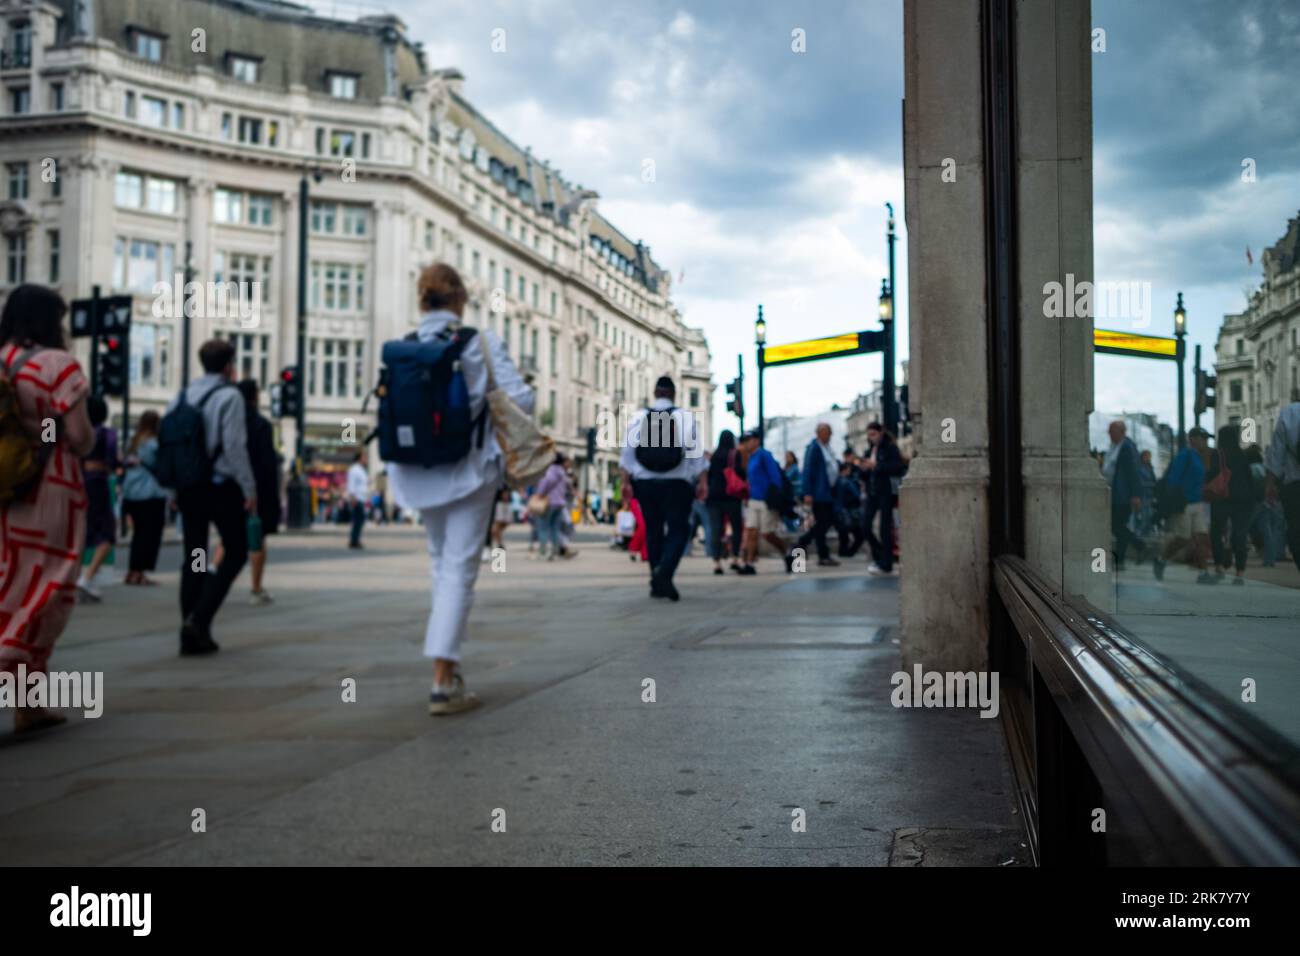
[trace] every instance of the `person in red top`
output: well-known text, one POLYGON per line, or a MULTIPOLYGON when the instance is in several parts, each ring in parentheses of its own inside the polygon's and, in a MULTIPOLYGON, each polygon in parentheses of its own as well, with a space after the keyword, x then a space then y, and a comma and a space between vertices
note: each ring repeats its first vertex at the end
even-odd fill
MULTIPOLYGON (((87 505, 80 460, 92 447, 96 438, 85 407, 89 386, 77 361, 66 349, 61 323, 68 306, 54 290, 34 285, 22 285, 10 292, 0 319, 0 367, 16 390, 22 428, 35 442, 52 433, 56 441, 43 445, 44 463, 39 482, 21 498, 0 507, 0 670, 17 675, 21 664, 28 674, 46 671, 51 650, 65 628, 75 604, 87 505)), ((15 711, 15 730, 21 734, 65 722, 63 717, 40 707, 15 711)))

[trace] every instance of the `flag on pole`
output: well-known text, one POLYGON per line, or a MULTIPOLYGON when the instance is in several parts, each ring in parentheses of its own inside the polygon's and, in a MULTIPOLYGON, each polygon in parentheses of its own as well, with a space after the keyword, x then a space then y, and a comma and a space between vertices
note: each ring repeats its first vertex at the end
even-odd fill
POLYGON ((1249 246, 1247 246, 1246 251, 1246 257, 1249 265, 1253 265, 1253 256, 1251 250, 1249 246))

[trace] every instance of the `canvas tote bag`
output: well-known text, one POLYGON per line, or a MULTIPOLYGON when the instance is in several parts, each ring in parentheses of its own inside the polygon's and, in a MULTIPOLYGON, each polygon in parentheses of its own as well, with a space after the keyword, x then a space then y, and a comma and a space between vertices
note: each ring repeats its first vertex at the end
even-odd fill
POLYGON ((488 377, 487 403, 498 442, 503 450, 506 482, 516 489, 522 489, 536 483, 555 458, 556 452, 554 441, 540 430, 530 415, 523 411, 505 391, 497 387, 490 350, 484 348, 488 377))

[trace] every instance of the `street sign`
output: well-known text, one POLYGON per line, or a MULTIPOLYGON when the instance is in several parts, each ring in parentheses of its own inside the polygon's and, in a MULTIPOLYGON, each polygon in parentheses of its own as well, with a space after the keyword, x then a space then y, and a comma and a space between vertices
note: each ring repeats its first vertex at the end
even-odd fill
POLYGON ((1151 336, 1101 329, 1094 329, 1094 350, 1101 353, 1173 360, 1177 359, 1177 342, 1175 338, 1151 336))
POLYGON ((878 330, 851 333, 761 348, 760 359, 764 366, 784 365, 884 350, 884 332, 878 330))
MULTIPOLYGON (((129 333, 133 300, 132 295, 119 295, 98 299, 99 315, 98 333, 102 335, 117 334, 125 335, 129 333)), ((96 332, 92 314, 95 299, 75 299, 70 305, 71 323, 71 333, 73 338, 93 336, 96 332)))

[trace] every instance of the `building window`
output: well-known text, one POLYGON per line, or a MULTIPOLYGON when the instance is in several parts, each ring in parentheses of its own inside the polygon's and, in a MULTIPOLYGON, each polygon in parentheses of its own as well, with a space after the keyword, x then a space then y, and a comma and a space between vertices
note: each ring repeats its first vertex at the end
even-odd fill
POLYGON ((140 292, 150 292, 158 281, 171 281, 174 271, 174 245, 144 240, 116 237, 114 247, 114 267, 113 280, 114 288, 140 292))
POLYGON ((228 141, 232 139, 234 126, 233 114, 227 112, 222 114, 221 123, 221 139, 228 141))
POLYGON ((1229 385, 1230 395, 1230 401, 1236 403, 1241 401, 1243 392, 1241 380, 1235 379, 1230 381, 1229 385))
POLYGON ((689 390, 690 408, 698 408, 700 396, 698 388, 692 388, 689 390))
POLYGON ((330 155, 336 157, 353 157, 355 148, 355 133, 348 131, 332 130, 330 136, 330 155))
POLYGON ((169 386, 169 374, 171 359, 172 328, 168 325, 149 323, 131 322, 129 358, 130 366, 130 384, 135 385, 144 385, 164 388, 169 386))
POLYGON ((527 284, 525 279, 523 276, 519 276, 517 289, 518 293, 517 299, 521 302, 526 302, 526 288, 527 284))
POLYGON ((240 304, 253 303, 256 292, 256 300, 264 306, 270 303, 272 257, 233 252, 217 252, 214 257, 213 278, 216 283, 231 283, 239 288, 240 304))
POLYGON ((238 141, 245 144, 260 145, 262 141, 262 119, 240 116, 238 123, 238 141))
POLYGON ((185 116, 184 105, 179 102, 174 102, 172 106, 172 124, 173 128, 179 131, 184 131, 185 127, 185 116))
POLYGON ((361 136, 361 158, 369 159, 371 150, 371 134, 367 132, 363 132, 361 136))
POLYGON ((506 296, 509 297, 511 293, 512 279, 512 272, 509 267, 505 267, 503 271, 504 280, 503 287, 506 296))
POLYGON ((24 162, 7 164, 8 198, 12 200, 28 199, 28 164, 24 162))
POLYGON ((124 95, 124 115, 130 119, 135 119, 136 115, 136 96, 133 91, 127 90, 124 95))
POLYGON ((329 94, 334 97, 345 99, 355 99, 357 94, 357 82, 358 78, 356 74, 336 73, 330 72, 327 76, 329 94))
POLYGON ((18 87, 11 89, 11 110, 13 114, 27 114, 30 110, 30 87, 18 87))
POLYGON ((29 20, 13 21, 10 25, 10 47, 4 58, 4 66, 15 68, 29 67, 31 62, 32 28, 29 20))
POLYGON ((279 144, 279 133, 280 125, 278 121, 274 120, 269 120, 267 126, 267 145, 271 147, 277 147, 279 144))
POLYGON ((8 236, 7 241, 6 272, 8 283, 12 285, 20 284, 26 281, 26 236, 22 234, 8 236))
POLYGON ((162 59, 164 38, 158 35, 138 30, 132 30, 132 41, 131 48, 135 55, 159 63, 162 59))
POLYGON ((331 312, 348 312, 365 310, 365 266, 360 264, 329 262, 313 262, 311 266, 310 303, 312 309, 331 312))
POLYGON ((255 83, 259 82, 260 60, 252 57, 234 54, 229 54, 229 72, 231 77, 239 81, 247 83, 255 83))
POLYGON ((424 226, 424 237, 423 241, 425 250, 432 252, 434 248, 435 240, 435 227, 432 221, 426 220, 424 226))
POLYGON ((164 179, 128 172, 119 172, 116 177, 115 190, 115 202, 117 206, 125 208, 143 209, 150 212, 173 215, 177 212, 177 189, 175 180, 164 179))
POLYGON ((481 277, 481 257, 479 251, 473 251, 471 256, 472 268, 472 275, 476 278, 481 277))
POLYGON ((360 205, 343 205, 341 221, 342 225, 342 234, 346 236, 363 236, 367 233, 368 208, 360 205))
POLYGON ((359 237, 367 235, 369 207, 357 204, 344 204, 322 201, 312 203, 310 211, 310 228, 313 233, 326 234, 337 234, 350 237, 359 237))
POLYGON ((1238 337, 1235 341, 1235 354, 1239 356, 1244 354, 1244 340, 1238 337))
POLYGON ((549 338, 549 367, 551 378, 558 378, 558 333, 551 332, 549 338))
POLYGON ((58 284, 60 280, 60 230, 47 230, 48 264, 48 277, 49 284, 54 285, 58 284))
POLYGON ((357 340, 324 338, 309 340, 309 358, 307 374, 307 393, 313 397, 358 399, 362 397, 365 384, 364 353, 364 342, 357 340))
POLYGON ((139 118, 142 123, 159 128, 164 128, 167 124, 167 102, 162 99, 142 94, 140 102, 141 107, 139 118))

